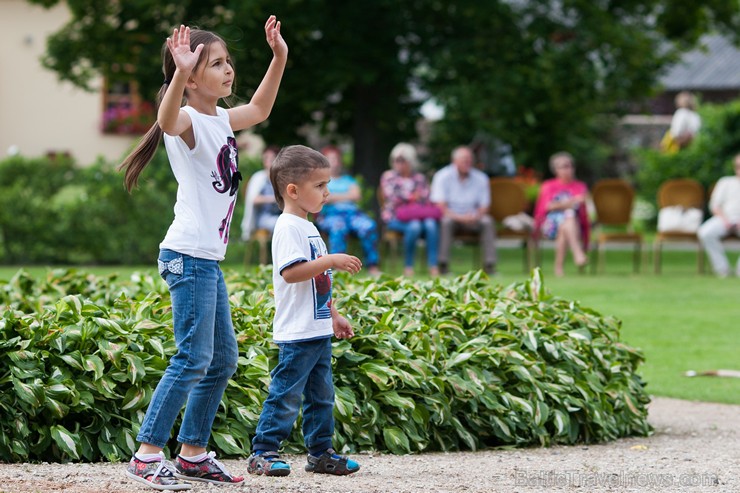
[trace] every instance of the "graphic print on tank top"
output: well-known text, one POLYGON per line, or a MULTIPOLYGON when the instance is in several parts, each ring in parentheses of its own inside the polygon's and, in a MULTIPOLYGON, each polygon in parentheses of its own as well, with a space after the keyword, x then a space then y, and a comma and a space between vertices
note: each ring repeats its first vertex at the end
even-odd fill
POLYGON ((242 175, 238 170, 238 149, 234 137, 227 137, 227 144, 222 147, 218 154, 216 163, 217 171, 212 171, 211 175, 214 180, 212 183, 214 190, 221 194, 228 193, 232 198, 227 213, 226 217, 222 219, 219 228, 219 235, 225 245, 228 243, 229 231, 236 201, 239 183, 242 179, 242 175))
MULTIPOLYGON (((314 300, 314 319, 324 319, 331 318, 332 273, 330 269, 315 276, 312 280, 314 300)), ((325 245, 320 237, 315 236, 308 238, 311 251, 311 260, 314 260, 322 256, 327 254, 325 245)))

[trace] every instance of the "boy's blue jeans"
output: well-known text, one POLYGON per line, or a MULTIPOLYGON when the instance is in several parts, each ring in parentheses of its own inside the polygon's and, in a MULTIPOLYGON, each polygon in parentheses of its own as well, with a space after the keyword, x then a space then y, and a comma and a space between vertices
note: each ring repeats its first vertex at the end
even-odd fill
POLYGON ((319 455, 332 446, 332 439, 334 431, 333 409, 334 405, 334 392, 331 363, 331 337, 321 339, 289 343, 279 343, 279 358, 278 363, 271 373, 272 379, 269 388, 269 395, 264 403, 252 445, 253 451, 278 451, 281 442, 288 437, 296 420, 302 403, 303 413, 303 432, 305 445, 311 455, 319 455))
POLYGON ((160 274, 168 285, 171 297, 175 340, 178 351, 170 360, 169 364, 153 395, 137 437, 138 441, 164 448, 169 438, 176 418, 187 401, 187 405, 177 440, 181 443, 206 448, 210 437, 212 424, 228 381, 237 369, 238 349, 231 318, 228 296, 223 276, 217 261, 196 258, 162 248, 159 257, 160 274))

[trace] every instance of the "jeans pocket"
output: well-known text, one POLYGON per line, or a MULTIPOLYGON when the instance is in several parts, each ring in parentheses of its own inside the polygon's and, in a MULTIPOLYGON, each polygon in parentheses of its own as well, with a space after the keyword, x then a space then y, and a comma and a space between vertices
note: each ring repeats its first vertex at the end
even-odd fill
POLYGON ((158 261, 158 271, 163 280, 170 286, 183 277, 184 269, 184 263, 182 255, 177 254, 173 252, 167 252, 169 253, 162 252, 158 261))

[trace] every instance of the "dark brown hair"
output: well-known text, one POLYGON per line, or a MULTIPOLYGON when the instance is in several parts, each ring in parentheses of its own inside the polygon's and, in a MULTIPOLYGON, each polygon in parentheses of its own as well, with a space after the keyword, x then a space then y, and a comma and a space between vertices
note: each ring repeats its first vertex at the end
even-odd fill
POLYGON ((270 169, 270 178, 273 188, 276 200, 280 209, 283 210, 285 203, 283 194, 289 184, 300 184, 305 181, 312 171, 319 169, 328 169, 330 165, 326 157, 318 151, 302 145, 291 145, 283 148, 276 157, 270 169))
MULTIPOLYGON (((124 181, 126 189, 130 192, 137 186, 139 175, 151 160, 159 145, 163 133, 157 122, 155 122, 131 153, 127 156, 119 166, 117 170, 125 170, 124 181)), ((197 63, 193 69, 194 74, 197 70, 200 64, 208 59, 210 47, 213 43, 221 43, 226 49, 226 44, 224 40, 213 32, 196 29, 190 29, 190 47, 193 52, 199 44, 204 44, 204 48, 200 55, 197 63)), ((155 112, 159 107, 176 69, 173 58, 165 42, 162 48, 162 53, 164 82, 156 97, 155 112)), ((184 95, 183 105, 187 98, 187 89, 184 95)))

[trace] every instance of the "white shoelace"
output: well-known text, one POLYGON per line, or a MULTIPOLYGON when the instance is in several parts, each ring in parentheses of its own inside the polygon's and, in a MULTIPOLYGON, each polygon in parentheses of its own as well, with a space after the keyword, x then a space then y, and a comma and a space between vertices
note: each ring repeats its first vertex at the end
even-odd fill
POLYGON ((150 481, 153 482, 159 477, 173 478, 174 478, 174 465, 169 461, 162 459, 159 465, 155 471, 150 481))
POLYGON ((212 451, 208 453, 208 458, 213 461, 214 464, 218 466, 225 475, 231 478, 232 476, 228 470, 223 463, 222 463, 216 459, 216 451, 212 451))

